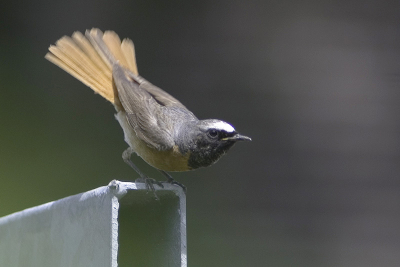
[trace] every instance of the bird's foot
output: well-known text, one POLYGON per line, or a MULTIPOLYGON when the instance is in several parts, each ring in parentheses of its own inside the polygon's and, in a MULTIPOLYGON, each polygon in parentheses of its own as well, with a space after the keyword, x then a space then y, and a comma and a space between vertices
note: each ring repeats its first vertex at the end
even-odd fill
POLYGON ((164 185, 160 182, 152 178, 146 177, 136 178, 135 182, 144 183, 145 183, 146 188, 148 191, 152 191, 154 194, 156 199, 159 200, 158 195, 157 197, 156 191, 154 185, 158 185, 159 187, 164 188, 164 185))

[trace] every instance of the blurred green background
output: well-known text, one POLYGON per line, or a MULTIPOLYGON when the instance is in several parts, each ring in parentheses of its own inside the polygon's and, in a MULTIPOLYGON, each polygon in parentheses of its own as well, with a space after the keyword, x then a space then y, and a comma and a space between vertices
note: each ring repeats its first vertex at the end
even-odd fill
MULTIPOLYGON (((400 266, 400 141, 400 12, 400 1, 261 1, 162 1, 158 0, 84 1, 22 1, 7 1, 0 10, 0 182, 0 216, 105 185, 112 179, 131 181, 138 177, 121 159, 121 153, 127 146, 111 105, 68 74, 44 59, 48 47, 62 36, 94 27, 115 31, 123 38, 128 37, 135 41, 139 73, 153 83, 169 92, 201 118, 219 118, 232 123, 238 131, 253 138, 253 142, 239 144, 214 166, 193 172, 173 174, 174 178, 187 186, 188 262, 193 266, 400 266)), ((139 167, 151 177, 164 178, 138 158, 134 158, 139 167)))

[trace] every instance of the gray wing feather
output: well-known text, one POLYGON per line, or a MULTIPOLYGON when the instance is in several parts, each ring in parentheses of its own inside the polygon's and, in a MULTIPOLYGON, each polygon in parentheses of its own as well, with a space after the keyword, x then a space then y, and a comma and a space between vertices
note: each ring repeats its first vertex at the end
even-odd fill
POLYGON ((161 106, 152 96, 151 94, 142 88, 148 82, 139 76, 135 75, 129 71, 124 69, 118 64, 114 64, 113 69, 113 74, 114 82, 117 88, 120 101, 125 110, 127 119, 129 123, 135 131, 136 135, 150 146, 160 150, 166 150, 171 149, 174 145, 172 125, 169 124, 168 116, 163 111, 166 107, 161 106), (135 77, 135 79, 131 80, 127 78, 127 74, 131 78, 135 77))
POLYGON ((160 88, 146 81, 145 79, 130 72, 126 74, 131 78, 138 81, 140 84, 140 88, 141 88, 147 91, 151 96, 155 98, 155 100, 161 104, 161 105, 169 107, 177 107, 185 109, 189 111, 182 103, 172 96, 160 88))
POLYGON ((184 109, 188 109, 185 106, 176 99, 161 89, 149 83, 145 83, 141 85, 141 89, 142 88, 152 95, 158 102, 164 106, 175 107, 179 107, 184 109))

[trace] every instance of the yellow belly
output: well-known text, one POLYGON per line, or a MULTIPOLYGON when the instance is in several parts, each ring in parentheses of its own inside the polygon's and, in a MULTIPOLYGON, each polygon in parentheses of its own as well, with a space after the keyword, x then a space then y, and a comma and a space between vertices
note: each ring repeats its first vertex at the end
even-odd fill
POLYGON ((159 151, 146 146, 146 148, 136 153, 140 156, 149 164, 154 167, 161 170, 174 172, 185 171, 190 170, 188 166, 188 162, 189 154, 185 155, 180 154, 177 148, 166 151, 159 151))
POLYGON ((174 172, 189 171, 188 161, 190 153, 183 155, 180 153, 178 147, 176 146, 172 149, 165 151, 160 151, 156 149, 150 147, 143 141, 137 137, 134 131, 127 121, 125 116, 125 112, 121 111, 116 114, 116 117, 124 131, 125 140, 134 151, 145 161, 150 165, 160 170, 174 172))

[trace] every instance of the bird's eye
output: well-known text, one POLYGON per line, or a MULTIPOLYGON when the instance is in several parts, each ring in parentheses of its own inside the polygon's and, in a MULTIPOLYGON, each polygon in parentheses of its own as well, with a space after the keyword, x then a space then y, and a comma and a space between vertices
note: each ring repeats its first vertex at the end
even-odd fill
POLYGON ((218 131, 214 129, 210 129, 208 132, 208 134, 211 138, 215 138, 218 137, 218 131))

